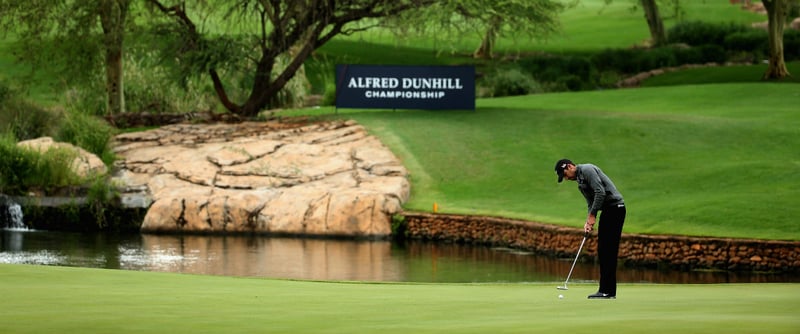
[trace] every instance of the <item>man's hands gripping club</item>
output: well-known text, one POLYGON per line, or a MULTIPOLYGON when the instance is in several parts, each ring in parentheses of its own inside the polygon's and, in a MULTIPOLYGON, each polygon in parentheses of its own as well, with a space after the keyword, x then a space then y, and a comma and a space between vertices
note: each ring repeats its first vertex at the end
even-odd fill
POLYGON ((585 223, 584 228, 584 229, 587 234, 592 232, 593 230, 593 228, 596 222, 596 216, 592 214, 589 214, 585 223))

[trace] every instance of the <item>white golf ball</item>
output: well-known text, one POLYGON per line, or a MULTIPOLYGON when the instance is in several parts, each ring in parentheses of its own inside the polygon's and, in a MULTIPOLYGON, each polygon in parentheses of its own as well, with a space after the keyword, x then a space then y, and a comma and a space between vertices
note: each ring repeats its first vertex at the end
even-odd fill
POLYGON ((563 299, 564 297, 564 296, 560 294, 559 296, 558 294, 558 298, 560 299, 563 299))

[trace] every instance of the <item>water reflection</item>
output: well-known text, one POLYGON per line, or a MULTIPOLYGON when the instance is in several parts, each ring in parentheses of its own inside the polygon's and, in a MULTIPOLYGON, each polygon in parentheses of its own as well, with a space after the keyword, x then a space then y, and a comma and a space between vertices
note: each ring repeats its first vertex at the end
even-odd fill
MULTIPOLYGON (((421 242, 395 243, 387 241, 362 241, 266 237, 262 236, 205 236, 84 234, 11 230, 3 230, 0 240, 0 263, 17 263, 185 273, 234 276, 251 276, 294 279, 422 282, 561 282, 569 270, 573 258, 556 259, 505 248, 476 247, 463 245, 421 242)), ((740 273, 662 271, 649 269, 624 268, 619 271, 620 282, 677 283, 786 282, 800 282, 800 275, 776 275, 740 273)), ((597 280, 597 267, 592 263, 579 262, 573 274, 573 282, 597 280)))
POLYGON ((402 265, 399 259, 391 257, 391 242, 356 242, 337 240, 252 237, 238 236, 199 236, 143 235, 141 246, 136 248, 128 247, 120 267, 124 269, 149 270, 233 276, 255 276, 321 280, 403 281, 402 265))

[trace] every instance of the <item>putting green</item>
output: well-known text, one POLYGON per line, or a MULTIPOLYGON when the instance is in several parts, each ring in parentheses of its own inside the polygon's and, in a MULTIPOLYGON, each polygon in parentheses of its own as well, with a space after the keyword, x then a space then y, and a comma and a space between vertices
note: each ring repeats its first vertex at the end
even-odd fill
POLYGON ((595 291, 596 285, 573 284, 567 292, 555 289, 559 282, 522 284, 417 284, 296 281, 77 268, 21 265, 0 265, 0 294, 3 298, 3 310, 0 314, 0 333, 197 333, 208 332, 255 333, 259 332, 284 333, 396 333, 454 332, 463 333, 554 332, 565 333, 676 333, 799 333, 800 325, 797 310, 800 306, 800 284, 668 285, 628 284, 620 286, 618 300, 587 300, 585 296, 595 291))

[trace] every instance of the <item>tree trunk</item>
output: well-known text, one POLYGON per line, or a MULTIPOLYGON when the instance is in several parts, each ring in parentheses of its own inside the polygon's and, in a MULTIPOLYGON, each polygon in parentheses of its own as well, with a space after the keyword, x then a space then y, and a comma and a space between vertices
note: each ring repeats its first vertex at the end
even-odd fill
POLYGON ((781 79, 790 76, 784 60, 783 40, 784 28, 789 6, 788 0, 764 0, 763 3, 768 15, 769 51, 769 59, 768 68, 762 79, 766 80, 777 79, 781 79))
POLYGON ((497 35, 499 29, 503 19, 495 15, 491 20, 488 27, 480 46, 476 50, 473 54, 473 57, 477 59, 491 59, 493 56, 493 50, 497 35))
POLYGON ((99 14, 102 26, 106 52, 105 57, 105 65, 107 102, 106 109, 108 114, 117 114, 125 112, 125 106, 123 72, 123 46, 125 21, 130 0, 104 0, 100 2, 99 14))
POLYGON ((270 99, 288 82, 288 78, 284 80, 272 80, 272 71, 275 65, 276 56, 268 56, 264 53, 256 65, 256 69, 251 92, 247 99, 237 111, 229 110, 240 116, 245 117, 251 117, 255 116, 262 110, 269 107, 270 99))
POLYGON ((656 0, 641 0, 641 2, 649 28, 651 37, 651 46, 655 47, 664 45, 667 41, 662 19, 659 13, 656 0))
POLYGON ((124 113, 125 111, 124 84, 122 52, 114 50, 107 50, 105 59, 106 89, 107 97, 106 110, 109 115, 124 113))
POLYGON ((318 25, 311 31, 306 33, 305 42, 293 44, 294 49, 285 68, 275 72, 280 72, 273 77, 273 71, 275 68, 277 59, 279 55, 273 55, 266 48, 256 67, 256 74, 254 78, 253 89, 246 102, 242 105, 237 114, 244 117, 252 117, 265 108, 269 107, 274 98, 280 90, 284 88, 289 81, 302 66, 305 60, 310 56, 312 51, 320 44, 317 40, 325 26, 323 25, 318 25))
POLYGON ((212 80, 213 86, 216 93, 219 99, 223 106, 230 112, 235 114, 239 114, 241 107, 232 101, 230 99, 228 96, 221 79, 216 69, 211 68, 213 69, 209 69, 209 74, 212 80))

